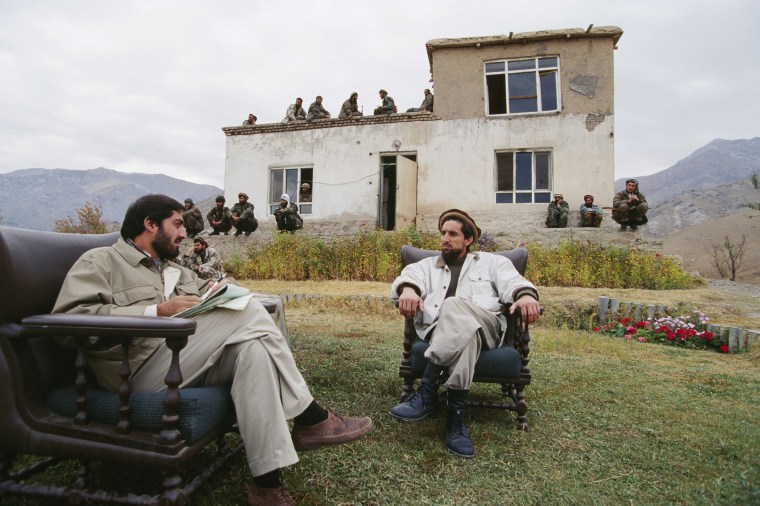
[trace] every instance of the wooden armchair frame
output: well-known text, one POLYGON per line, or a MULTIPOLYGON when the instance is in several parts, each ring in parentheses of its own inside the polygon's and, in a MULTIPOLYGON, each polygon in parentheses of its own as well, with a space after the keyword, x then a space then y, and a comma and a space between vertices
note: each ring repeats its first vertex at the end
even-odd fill
MULTIPOLYGON (((528 430, 526 416, 528 408, 525 398, 524 388, 531 383, 531 374, 529 366, 530 338, 528 327, 522 320, 519 314, 510 315, 508 306, 505 311, 508 323, 506 335, 500 348, 482 351, 475 369, 474 382, 497 383, 501 385, 501 397, 507 400, 501 402, 468 400, 468 406, 510 410, 517 414, 517 430, 528 430), (504 358, 518 359, 519 354, 519 367, 501 368, 500 364, 504 358)), ((418 337, 413 320, 409 319, 405 321, 402 357, 398 373, 404 380, 401 398, 402 403, 414 392, 416 380, 422 376, 425 360, 422 355, 425 345, 418 337)), ((439 251, 419 249, 405 244, 401 249, 402 267, 431 256, 440 255, 439 251)), ((516 268, 523 276, 527 265, 527 248, 518 248, 513 250, 495 253, 510 259, 516 268)))
POLYGON ((196 322, 191 319, 63 314, 49 314, 66 274, 80 255, 91 248, 111 245, 117 240, 118 234, 90 235, 61 234, 0 227, 0 355, 0 469, 0 495, 15 494, 44 498, 67 498, 70 503, 88 501, 121 504, 181 504, 210 477, 242 449, 242 442, 225 444, 224 434, 235 430, 235 417, 228 389, 223 386, 180 390, 182 375, 179 364, 180 352, 195 331, 196 322), (141 337, 163 337, 173 353, 167 368, 165 392, 132 395, 129 380, 131 373, 127 358, 132 340, 141 337), (121 494, 88 488, 88 463, 93 461, 132 465, 159 469, 164 475, 161 493, 156 495, 121 494), (118 393, 102 392, 89 378, 84 353, 91 335, 123 346, 123 359, 120 373, 121 383, 118 393), (60 461, 74 459, 82 463, 77 478, 68 485, 29 484, 24 481, 60 461), (181 473, 185 463, 215 440, 218 452, 215 461, 191 479, 183 480, 181 473), (131 405, 139 395, 148 396, 139 406, 151 405, 149 411, 155 415, 151 428, 138 427, 132 420, 139 415, 131 405), (72 389, 70 416, 51 411, 49 404, 51 394, 72 389), (109 398, 115 411, 109 415, 116 423, 100 422, 92 412, 93 398, 109 398), (13 468, 17 455, 35 455, 44 458, 20 469, 13 468), (77 344, 77 349, 61 349, 53 342, 55 336, 70 336, 77 344), (196 409, 185 417, 179 416, 183 409, 196 409))

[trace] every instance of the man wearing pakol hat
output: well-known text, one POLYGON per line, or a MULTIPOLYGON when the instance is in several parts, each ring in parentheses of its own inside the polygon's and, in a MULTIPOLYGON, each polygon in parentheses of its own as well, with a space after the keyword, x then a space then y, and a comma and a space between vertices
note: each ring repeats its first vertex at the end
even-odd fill
POLYGON ((218 195, 215 199, 215 206, 208 212, 207 216, 210 226, 214 229, 210 235, 220 235, 220 233, 228 234, 232 227, 230 209, 224 205, 226 201, 224 195, 218 195))
POLYGON ((449 372, 446 381, 448 404, 444 435, 448 449, 457 455, 470 458, 474 456, 474 448, 465 424, 466 403, 480 349, 496 348, 506 332, 506 320, 501 313, 507 303, 511 303, 510 313, 520 312, 524 322, 533 324, 539 317, 538 293, 534 285, 521 276, 510 261, 502 256, 483 252, 469 253, 470 245, 477 240, 481 232, 467 212, 451 208, 439 217, 438 226, 441 236, 441 255, 427 258, 405 267, 392 285, 391 297, 398 300, 400 313, 407 319, 413 318, 418 336, 431 344, 425 353, 428 363, 417 391, 406 401, 392 408, 389 415, 403 421, 417 422, 434 413, 438 406, 438 379, 444 371, 449 372))
POLYGON ((274 214, 279 232, 282 233, 286 232, 293 233, 298 229, 303 228, 303 221, 301 217, 298 213, 298 207, 295 203, 291 203, 289 194, 286 193, 281 195, 280 203, 280 207, 275 210, 274 214))
POLYGON ((203 237, 195 237, 193 240, 193 247, 184 253, 181 259, 181 265, 197 274, 200 279, 212 279, 215 281, 224 276, 223 268, 221 258, 215 249, 210 247, 203 237))
POLYGON ((546 226, 549 228, 565 228, 567 224, 569 212, 569 205, 564 200, 563 194, 559 193, 554 193, 554 201, 549 204, 548 209, 548 214, 546 220, 546 226))
POLYGON ((591 194, 584 195, 584 202, 580 207, 580 214, 581 218, 580 223, 581 227, 600 227, 603 220, 603 213, 600 207, 594 204, 594 198, 591 194))
POLYGON ((184 206, 186 210, 183 214, 184 225, 189 238, 193 238, 204 229, 204 223, 202 214, 191 198, 186 198, 184 202, 184 206))
POLYGON ((631 178, 626 180, 626 186, 624 190, 616 194, 613 199, 613 209, 612 214, 613 220, 621 225, 620 231, 625 231, 627 227, 635 231, 639 226, 647 223, 648 221, 646 214, 648 210, 648 204, 643 194, 639 192, 638 183, 636 179, 631 178))
POLYGON ((258 226, 258 222, 254 216, 254 205, 248 202, 248 195, 243 192, 238 193, 239 202, 233 205, 230 213, 231 221, 236 229, 235 236, 239 236, 243 232, 247 237, 252 232, 256 230, 258 226))
POLYGON ((378 107, 374 109, 374 115, 388 115, 397 112, 394 100, 389 96, 387 91, 382 88, 379 92, 380 97, 382 100, 382 104, 378 107))

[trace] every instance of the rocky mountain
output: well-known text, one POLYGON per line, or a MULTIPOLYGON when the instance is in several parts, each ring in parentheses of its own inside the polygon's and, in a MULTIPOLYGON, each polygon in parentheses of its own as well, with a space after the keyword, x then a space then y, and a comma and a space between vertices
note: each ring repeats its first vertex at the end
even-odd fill
POLYGON ((108 222, 121 222, 128 205, 140 196, 150 193, 162 193, 173 197, 182 202, 187 196, 198 202, 221 193, 221 189, 212 185, 202 185, 159 174, 124 173, 102 168, 87 170, 49 169, 24 169, 0 175, 0 213, 4 225, 39 230, 52 230, 55 220, 75 215, 75 211, 86 201, 101 205, 103 212, 103 219, 108 222))
MULTIPOLYGON (((662 237, 701 223, 746 210, 744 203, 760 201, 760 196, 749 183, 752 172, 760 173, 760 136, 750 139, 729 140, 715 139, 669 168, 651 175, 637 177, 640 188, 650 204, 649 223, 645 229, 647 234, 662 237)), ((625 178, 615 181, 616 192, 622 190, 625 184, 625 178)))

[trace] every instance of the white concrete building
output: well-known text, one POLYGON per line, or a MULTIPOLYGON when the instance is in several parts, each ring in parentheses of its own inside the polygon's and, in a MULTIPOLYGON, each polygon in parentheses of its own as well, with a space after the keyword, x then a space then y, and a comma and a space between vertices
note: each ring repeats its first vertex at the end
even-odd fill
MULTIPOLYGON (((496 234, 521 228, 542 226, 552 193, 562 192, 576 215, 584 194, 594 194, 598 205, 610 206, 613 193, 614 171, 614 120, 613 51, 623 32, 620 28, 591 26, 587 29, 554 30, 499 36, 433 40, 426 43, 435 95, 434 113, 396 114, 349 119, 222 128, 227 137, 225 179, 227 202, 235 202, 238 190, 247 192, 261 222, 273 221, 272 211, 282 193, 289 193, 299 205, 307 229, 329 233, 352 233, 362 227, 392 229, 404 228, 413 223, 423 230, 434 230, 439 212, 455 206, 472 214, 483 230, 496 234), (303 181, 312 186, 311 200, 298 196, 303 181)), ((571 226, 577 226, 577 219, 571 216, 571 226)))

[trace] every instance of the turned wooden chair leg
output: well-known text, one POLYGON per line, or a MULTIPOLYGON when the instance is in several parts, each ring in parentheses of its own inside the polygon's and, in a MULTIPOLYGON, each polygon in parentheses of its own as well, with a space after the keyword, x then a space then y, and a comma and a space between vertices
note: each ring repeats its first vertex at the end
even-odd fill
POLYGON ((415 379, 410 377, 404 377, 404 384, 402 388, 401 402, 405 402, 414 392, 415 388, 414 389, 415 379))
POLYGON ((527 404, 525 400, 524 385, 516 386, 517 392, 516 410, 517 414, 517 430, 528 430, 528 426, 526 416, 528 408, 527 404))

